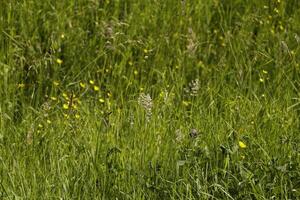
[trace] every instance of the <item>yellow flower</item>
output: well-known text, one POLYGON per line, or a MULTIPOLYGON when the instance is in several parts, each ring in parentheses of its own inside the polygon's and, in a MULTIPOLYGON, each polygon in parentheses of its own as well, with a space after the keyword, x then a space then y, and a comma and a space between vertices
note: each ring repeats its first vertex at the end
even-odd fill
POLYGON ((80 115, 79 114, 75 114, 75 118, 78 119, 80 118, 80 115))
POLYGON ((53 81, 54 86, 59 86, 59 82, 57 81, 53 81))
POLYGON ((148 51, 149 50, 145 49, 143 50, 146 55, 148 52, 148 51))
POLYGON ((52 96, 51 99, 51 100, 56 101, 57 99, 57 98, 52 96))
POLYGON ((51 124, 51 121, 49 120, 45 121, 49 124, 51 124))
POLYGON ((65 93, 62 94, 65 99, 68 100, 69 98, 67 94, 65 93))
POLYGON ((138 75, 138 71, 136 70, 134 70, 134 75, 138 75))
POLYGON ((90 80, 89 82, 92 86, 95 82, 93 80, 90 80))
POLYGON ((94 91, 99 91, 100 89, 98 86, 94 85, 94 91))
POLYGON ((60 66, 63 62, 64 61, 58 58, 57 60, 56 58, 56 61, 60 66))
POLYGON ((78 108, 76 104, 72 104, 72 107, 76 110, 78 108))
POLYGON ((100 103, 104 103, 106 101, 104 99, 100 98, 99 101, 100 103))
POLYGON ((134 62, 130 61, 127 63, 131 66, 134 64, 132 63, 134 62))
POLYGON ((65 35, 63 34, 61 34, 61 39, 64 39, 65 37, 65 35))
POLYGON ((18 86, 18 88, 24 88, 25 86, 25 84, 23 83, 19 83, 18 86))
POLYGON ((262 83, 265 81, 263 80, 265 79, 261 78, 258 80, 262 83))
POLYGON ((284 28, 281 24, 279 27, 282 32, 284 29, 284 28))
POLYGON ((85 88, 86 86, 87 85, 81 82, 80 83, 80 87, 85 88))
POLYGON ((69 115, 64 113, 65 114, 63 114, 66 119, 69 119, 69 115))
POLYGON ((40 128, 43 128, 43 125, 42 124, 38 124, 39 129, 40 128))
POLYGON ((164 97, 164 91, 161 91, 159 95, 161 98, 164 97))
POLYGON ((239 147, 243 149, 247 147, 245 143, 241 141, 239 141, 239 147))
POLYGON ((65 110, 69 109, 69 105, 67 104, 63 104, 63 109, 67 109, 65 110))

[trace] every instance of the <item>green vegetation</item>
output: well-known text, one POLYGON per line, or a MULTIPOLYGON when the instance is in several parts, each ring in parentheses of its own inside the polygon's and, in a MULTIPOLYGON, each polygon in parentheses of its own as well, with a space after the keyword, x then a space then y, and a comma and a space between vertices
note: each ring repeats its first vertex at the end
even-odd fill
POLYGON ((0 0, 0 199, 215 199, 296 199, 300 197, 300 27, 300 0, 180 0, 71 0, 65 1, 41 0, 0 0))

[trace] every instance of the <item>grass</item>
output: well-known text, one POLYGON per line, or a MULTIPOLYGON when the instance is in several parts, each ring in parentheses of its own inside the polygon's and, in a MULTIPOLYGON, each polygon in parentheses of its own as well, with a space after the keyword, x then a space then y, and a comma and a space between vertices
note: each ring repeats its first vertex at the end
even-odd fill
POLYGON ((78 0, 62 1, 14 0, 0 2, 0 199, 296 199, 300 197, 300 135, 300 83, 299 50, 300 38, 300 2, 296 0, 279 1, 281 0, 170 1, 142 0, 138 1, 78 0))

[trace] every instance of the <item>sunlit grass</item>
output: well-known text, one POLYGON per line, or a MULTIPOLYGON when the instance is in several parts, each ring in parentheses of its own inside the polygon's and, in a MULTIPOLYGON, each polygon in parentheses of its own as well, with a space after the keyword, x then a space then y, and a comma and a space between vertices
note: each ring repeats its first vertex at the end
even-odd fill
POLYGON ((299 136, 300 82, 299 52, 300 36, 300 3, 295 0, 288 1, 270 0, 241 1, 237 0, 215 1, 94 1, 39 1, 35 0, 19 1, 12 0, 0 2, 0 199, 297 199, 300 195, 299 136))

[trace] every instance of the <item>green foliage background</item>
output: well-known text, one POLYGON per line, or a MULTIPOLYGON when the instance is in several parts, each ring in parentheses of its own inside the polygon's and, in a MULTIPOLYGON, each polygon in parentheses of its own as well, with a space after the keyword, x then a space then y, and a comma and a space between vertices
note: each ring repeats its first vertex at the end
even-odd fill
POLYGON ((189 0, 139 0, 97 0, 42 1, 34 0, 0 0, 0 199, 7 199, 297 199, 300 195, 300 135, 300 76, 299 55, 300 33, 300 1, 296 0, 189 0), (143 92, 151 98, 141 100, 143 92), (246 148, 239 147, 239 142, 246 144, 246 148), (196 128, 196 136, 189 133, 196 128))

